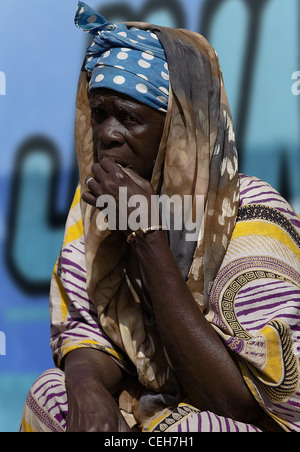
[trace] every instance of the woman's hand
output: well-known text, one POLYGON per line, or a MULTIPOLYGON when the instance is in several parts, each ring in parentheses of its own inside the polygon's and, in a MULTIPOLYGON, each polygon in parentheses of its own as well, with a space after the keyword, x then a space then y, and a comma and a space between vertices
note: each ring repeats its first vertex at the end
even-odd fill
POLYGON ((100 202, 102 195, 108 195, 112 197, 115 203, 116 215, 115 214, 116 223, 115 228, 123 231, 126 236, 139 229, 145 229, 153 225, 159 225, 159 214, 158 203, 156 203, 153 189, 151 183, 138 175, 132 170, 128 168, 124 168, 108 157, 104 157, 100 162, 93 165, 92 170, 94 178, 89 181, 88 186, 89 191, 83 193, 82 198, 84 201, 93 206, 97 206, 101 211, 106 206, 100 202))

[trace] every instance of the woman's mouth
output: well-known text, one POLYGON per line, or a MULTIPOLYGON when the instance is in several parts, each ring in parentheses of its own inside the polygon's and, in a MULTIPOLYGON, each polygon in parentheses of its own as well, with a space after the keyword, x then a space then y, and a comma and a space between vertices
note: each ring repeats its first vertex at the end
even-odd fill
POLYGON ((120 159, 120 157, 119 156, 115 156, 112 154, 106 153, 108 154, 102 154, 100 160, 99 158, 99 162, 104 158, 108 158, 110 159, 121 166, 125 168, 132 169, 133 169, 133 165, 131 164, 130 164, 124 160, 120 159))

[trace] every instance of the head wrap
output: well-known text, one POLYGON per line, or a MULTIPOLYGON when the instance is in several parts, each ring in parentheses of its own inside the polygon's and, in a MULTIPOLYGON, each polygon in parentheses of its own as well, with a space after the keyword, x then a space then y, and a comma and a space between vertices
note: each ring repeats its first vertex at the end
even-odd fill
POLYGON ((87 51, 85 68, 91 77, 89 89, 106 88, 121 92, 156 109, 166 112, 167 108, 169 92, 169 76, 165 53, 156 35, 148 30, 140 30, 134 27, 129 29, 125 24, 116 25, 108 22, 97 12, 84 3, 79 2, 75 20, 76 25, 82 30, 95 36, 93 42, 87 51))

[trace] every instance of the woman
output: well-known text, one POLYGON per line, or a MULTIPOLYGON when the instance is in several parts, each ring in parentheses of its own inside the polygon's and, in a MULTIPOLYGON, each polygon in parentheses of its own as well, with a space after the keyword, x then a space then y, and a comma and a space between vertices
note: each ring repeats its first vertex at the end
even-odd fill
MULTIPOLYGON (((216 53, 202 36, 185 30, 175 30, 138 23, 116 25, 107 23, 99 14, 80 1, 76 17, 77 26, 94 35, 80 79, 77 100, 76 135, 80 182, 67 222, 64 243, 53 273, 50 300, 52 329, 51 342, 56 369, 45 372, 33 385, 25 402, 21 431, 166 431, 300 431, 299 385, 300 220, 278 193, 265 183, 238 173, 233 126, 216 53), (204 220, 196 241, 186 241, 187 223, 178 232, 172 223, 165 232, 162 222, 153 222, 151 211, 146 209, 147 225, 136 230, 131 229, 120 213, 124 212, 124 199, 120 197, 120 187, 127 190, 128 199, 139 194, 151 204, 152 195, 187 195, 204 198, 204 220), (116 227, 103 228, 104 204, 97 203, 103 195, 113 197, 118 214, 116 227)), ((134 210, 129 201, 125 209, 128 217, 134 210)))

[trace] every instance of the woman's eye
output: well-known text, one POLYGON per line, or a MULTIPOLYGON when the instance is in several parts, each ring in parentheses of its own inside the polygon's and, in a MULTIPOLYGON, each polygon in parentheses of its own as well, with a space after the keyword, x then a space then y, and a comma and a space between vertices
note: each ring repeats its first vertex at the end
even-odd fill
POLYGON ((135 124, 139 123, 139 121, 135 116, 130 114, 126 114, 124 118, 124 119, 126 122, 135 123, 135 124))
POLYGON ((93 116, 99 117, 103 117, 105 113, 103 109, 96 107, 97 108, 93 108, 92 111, 93 116))

